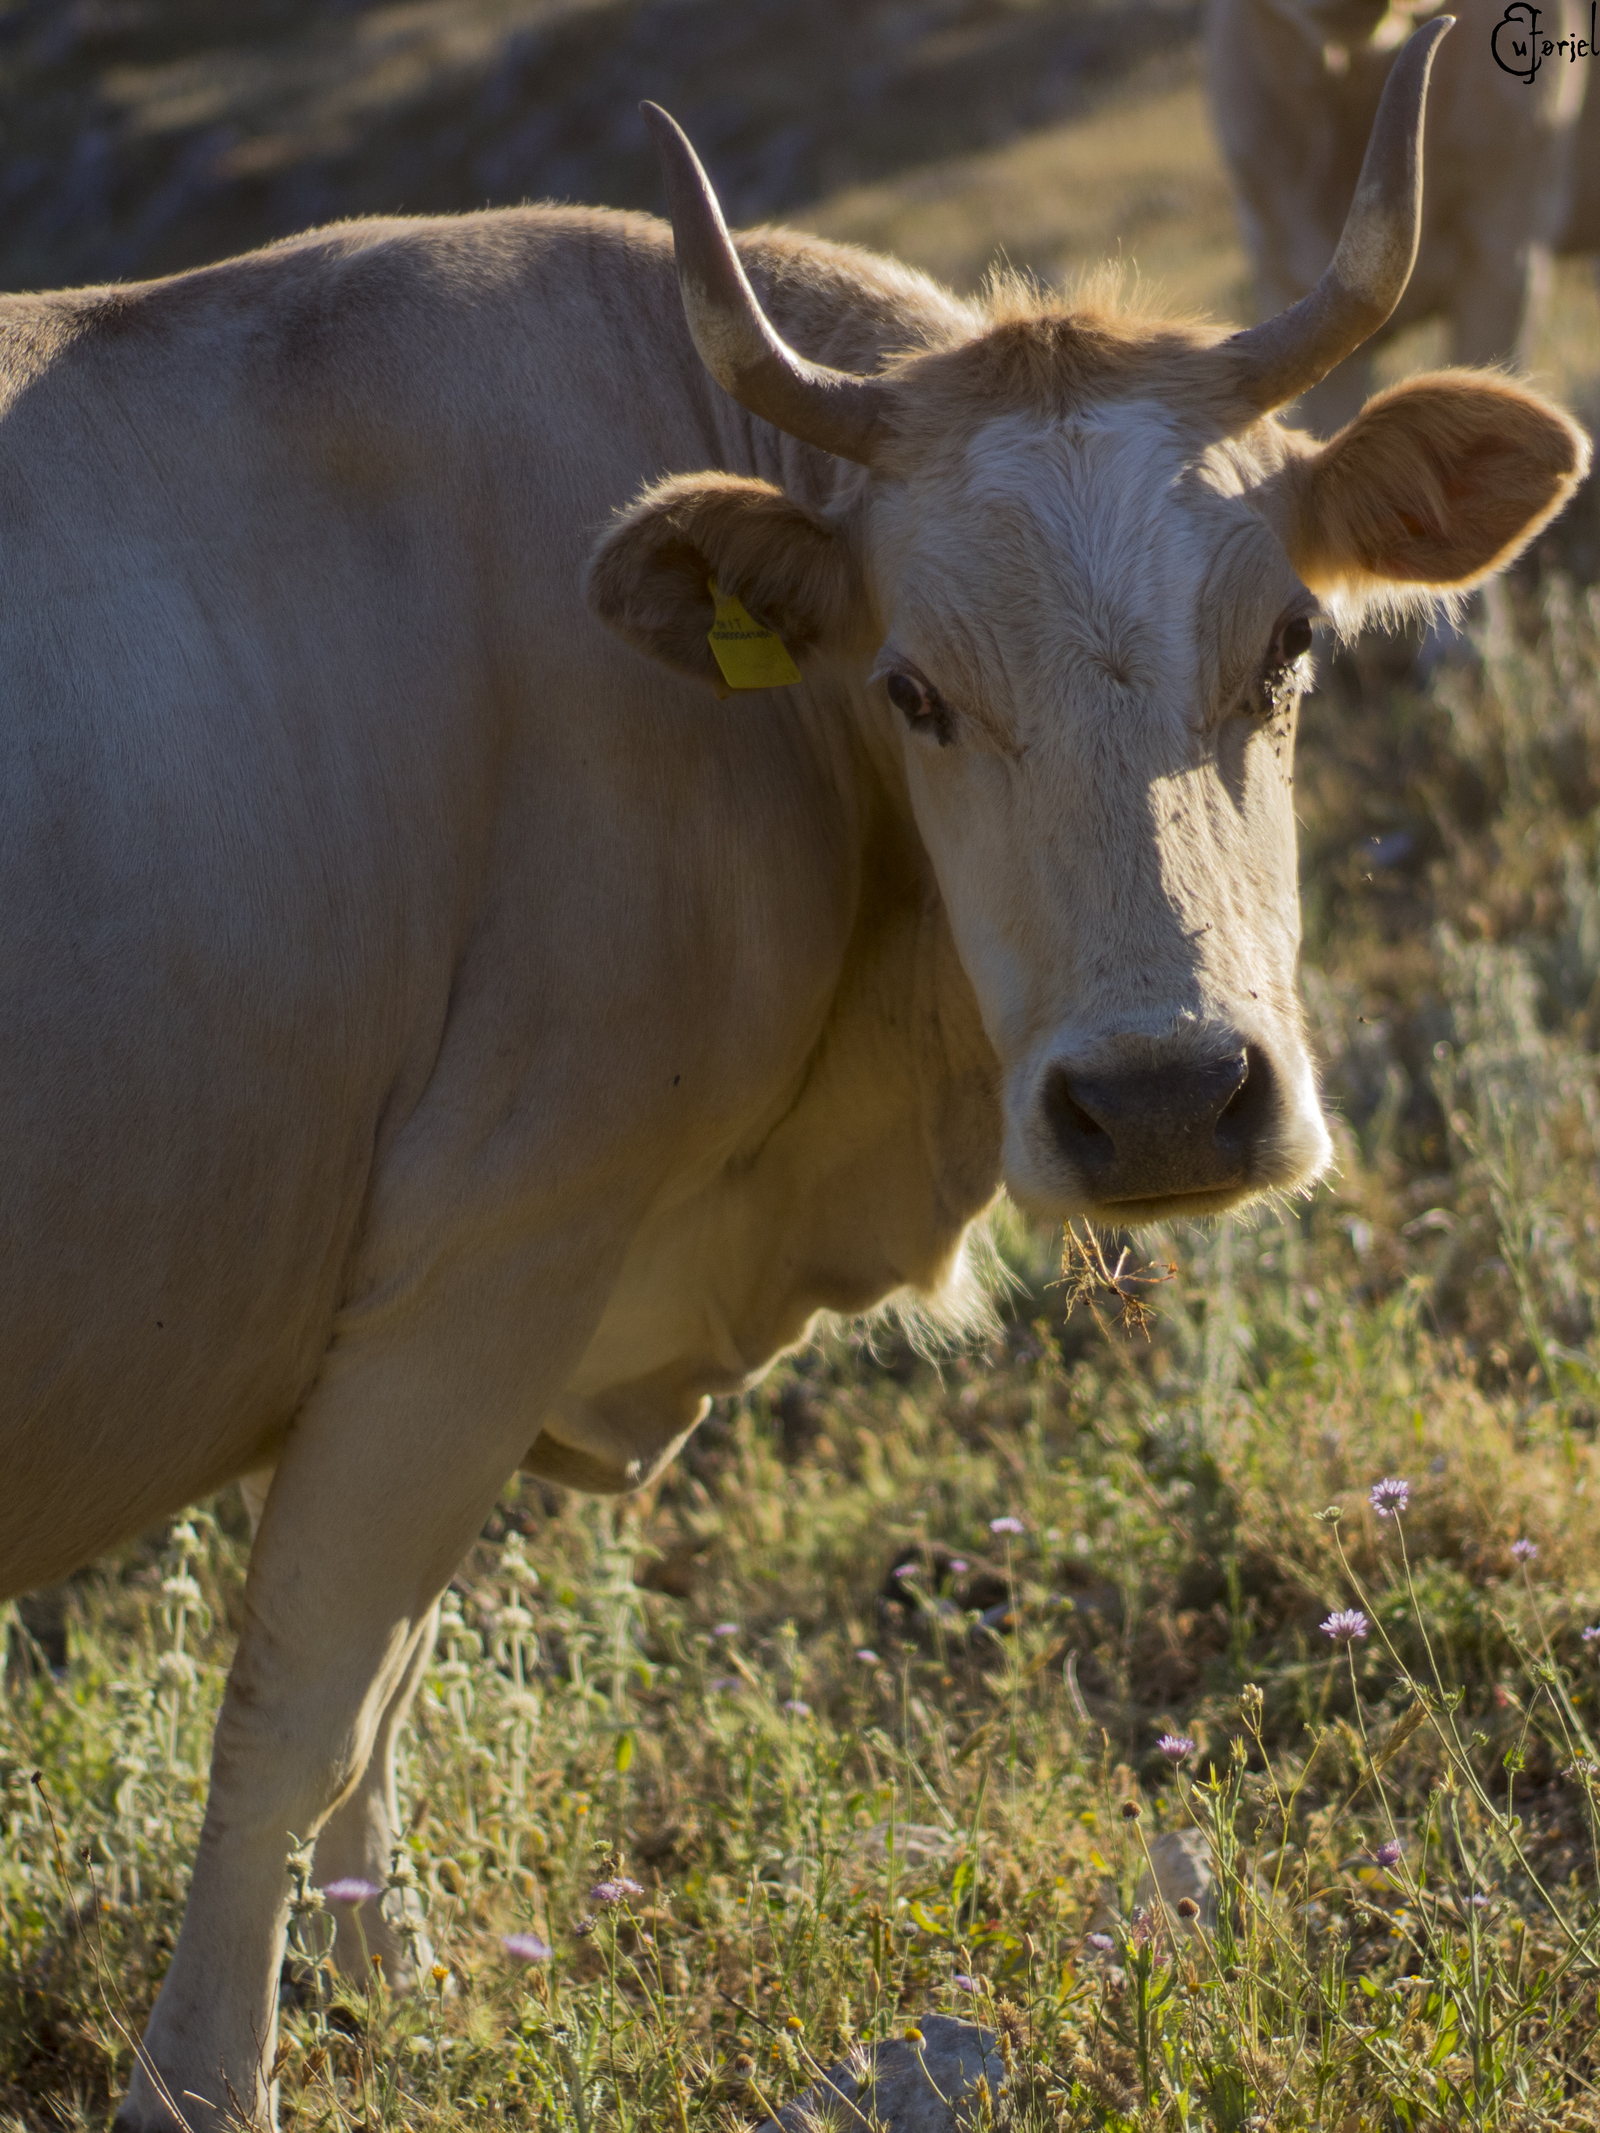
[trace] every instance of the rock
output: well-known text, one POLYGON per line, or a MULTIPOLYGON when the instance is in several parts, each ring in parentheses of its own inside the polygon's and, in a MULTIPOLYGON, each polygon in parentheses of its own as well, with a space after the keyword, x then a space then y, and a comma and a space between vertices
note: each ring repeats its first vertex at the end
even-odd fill
POLYGON ((858 1856, 874 1860, 887 1860, 892 1841, 896 1864, 904 1871, 942 1863, 963 1841, 960 1833, 951 1833, 937 1826, 905 1822, 891 1823, 884 1821, 859 1834, 853 1842, 858 1856))
MULTIPOLYGON (((1214 1865, 1206 1833, 1193 1828, 1157 1833, 1149 1839, 1150 1864, 1145 1867, 1134 1894, 1134 1913, 1156 1905, 1159 1894, 1178 1933, 1215 1932, 1218 1901, 1214 1865), (1198 1904, 1198 1915, 1188 1919, 1178 1916, 1177 1905, 1185 1897, 1198 1904)), ((1110 1883, 1104 1883, 1088 1931, 1110 1933, 1116 1922, 1116 1892, 1110 1883)))
POLYGON ((869 2133, 963 2133, 972 2122, 971 2100, 980 2078, 986 2078, 992 2095, 999 2097, 1006 2075, 994 2033, 978 2025, 943 2015, 925 2015, 916 2022, 923 2039, 920 2047, 901 2038, 857 2048, 760 2127, 757 2133, 869 2133))

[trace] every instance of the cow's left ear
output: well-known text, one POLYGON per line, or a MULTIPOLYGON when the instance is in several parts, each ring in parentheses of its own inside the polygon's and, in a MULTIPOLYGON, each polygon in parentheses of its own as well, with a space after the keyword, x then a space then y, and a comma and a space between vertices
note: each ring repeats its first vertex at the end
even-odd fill
POLYGON ((812 649, 839 645, 863 629, 865 605, 861 571, 845 536, 769 483, 720 473, 671 477, 646 491, 601 537, 589 561, 586 596, 598 616, 634 646, 676 670, 727 693, 707 640, 715 614, 707 580, 740 600, 754 618, 776 632, 796 660, 812 649))
POLYGON ((1291 466, 1289 552, 1299 576, 1318 594, 1358 602, 1407 590, 1447 592, 1466 588, 1507 562, 1568 500, 1589 466, 1589 440, 1563 412, 1525 388, 1492 373, 1448 372, 1411 380, 1374 398, 1348 427, 1291 466))

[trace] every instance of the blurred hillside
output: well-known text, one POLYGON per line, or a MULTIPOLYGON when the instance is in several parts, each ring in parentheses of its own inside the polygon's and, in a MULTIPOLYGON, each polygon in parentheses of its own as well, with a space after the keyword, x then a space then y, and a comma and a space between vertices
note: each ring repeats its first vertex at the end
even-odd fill
POLYGON ((455 211, 542 197, 655 207, 656 168, 635 106, 646 95, 672 107, 709 158, 735 221, 782 217, 831 194, 911 174, 1083 117, 1130 78, 1189 81, 1197 0, 231 0, 0 0, 0 284, 15 288, 145 276, 196 264, 327 219, 364 213, 455 211))
MULTIPOLYGON (((0 0, 0 289, 133 279, 186 268, 343 215, 452 212, 543 197, 658 209, 661 194, 637 105, 646 95, 672 108, 701 148, 735 224, 779 219, 894 252, 967 289, 1000 257, 1060 284, 1108 257, 1128 262, 1174 307, 1245 319, 1252 304, 1225 176, 1209 130, 1195 47, 1202 0, 229 0, 0 0)), ((1600 309, 1587 262, 1563 261, 1537 360, 1549 383, 1584 409, 1600 368, 1600 309)), ((1440 345, 1423 330, 1391 356, 1391 375, 1437 360, 1440 345)))

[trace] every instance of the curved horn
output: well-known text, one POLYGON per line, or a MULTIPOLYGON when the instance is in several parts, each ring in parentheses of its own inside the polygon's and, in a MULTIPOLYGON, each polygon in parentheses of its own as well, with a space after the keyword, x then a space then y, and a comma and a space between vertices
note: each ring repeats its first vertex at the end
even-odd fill
POLYGON ((741 406, 797 439, 862 464, 870 464, 874 446, 886 426, 888 395, 881 383, 812 363, 787 346, 766 320, 735 251, 711 184, 685 135, 665 110, 649 101, 639 107, 658 150, 666 185, 681 296, 689 328, 699 355, 714 378, 741 406))
POLYGON ((1233 336, 1224 346, 1243 363, 1245 398, 1255 413, 1269 413, 1315 385, 1386 322, 1402 297, 1414 264, 1420 235, 1424 114, 1428 82, 1435 51, 1456 18, 1442 15, 1412 34, 1389 71, 1373 126, 1354 198, 1334 257, 1313 291, 1279 316, 1233 336))

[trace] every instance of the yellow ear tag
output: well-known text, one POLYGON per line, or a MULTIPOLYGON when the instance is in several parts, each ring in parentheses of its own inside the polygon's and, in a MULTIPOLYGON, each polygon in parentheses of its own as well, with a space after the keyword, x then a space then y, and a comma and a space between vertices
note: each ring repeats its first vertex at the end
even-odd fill
POLYGON ((707 640, 724 680, 730 689, 759 689, 797 684, 802 676, 777 634, 756 621, 737 598, 720 592, 714 579, 707 580, 715 605, 715 619, 707 640))

